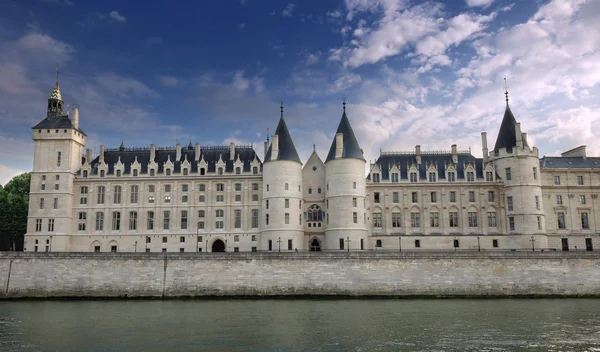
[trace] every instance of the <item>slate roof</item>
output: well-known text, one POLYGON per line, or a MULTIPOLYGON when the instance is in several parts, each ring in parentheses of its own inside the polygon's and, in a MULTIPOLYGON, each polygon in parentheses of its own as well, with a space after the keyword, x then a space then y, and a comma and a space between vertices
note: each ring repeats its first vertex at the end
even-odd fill
MULTIPOLYGON (((221 157, 225 165, 225 172, 234 172, 234 163, 239 157, 242 162, 244 172, 251 172, 251 164, 255 157, 260 161, 252 146, 236 146, 234 160, 230 160, 230 146, 201 147, 201 156, 207 164, 207 172, 215 172, 217 163, 221 157)), ((141 167, 141 174, 147 174, 150 160, 150 148, 120 148, 114 149, 107 149, 104 153, 104 160, 108 167, 108 174, 114 174, 114 165, 118 162, 119 158, 124 165, 124 174, 131 174, 131 164, 137 159, 141 167)), ((198 173, 198 163, 194 161, 195 149, 189 146, 187 147, 182 147, 180 160, 176 160, 176 147, 162 148, 156 148, 155 157, 154 161, 158 164, 157 174, 164 174, 164 163, 169 160, 174 163, 173 174, 181 173, 181 165, 187 159, 190 163, 190 173, 198 173)), ((91 161, 91 174, 98 174, 99 156, 91 161)))
MULTIPOLYGON (((400 169, 400 179, 408 179, 408 171, 411 164, 416 164, 416 154, 412 153, 387 153, 380 155, 376 162, 379 166, 381 170, 381 179, 386 180, 390 179, 390 175, 389 169, 395 165, 400 169)), ((445 179, 446 175, 446 166, 452 164, 452 155, 449 153, 425 153, 421 155, 421 163, 418 167, 419 175, 419 179, 427 179, 427 167, 432 163, 437 166, 438 174, 437 179, 445 179)), ((465 165, 470 163, 475 165, 476 173, 476 178, 484 178, 483 167, 483 159, 479 158, 475 158, 471 153, 458 153, 458 162, 456 166, 457 174, 457 179, 465 179, 465 165)), ((370 179, 370 174, 367 178, 370 179)))
POLYGON ((516 142, 517 138, 515 129, 517 122, 512 112, 511 111, 507 100, 507 103, 504 115, 498 135, 495 145, 494 150, 495 154, 499 152, 499 149, 506 148, 508 152, 512 152, 512 148, 518 144, 516 142))
MULTIPOLYGON (((359 145, 349 121, 344 108, 344 111, 336 133, 343 133, 343 149, 342 158, 354 158, 359 159, 365 161, 365 159, 362 150, 359 145)), ((337 147, 336 142, 336 138, 334 137, 333 141, 328 154, 325 162, 335 159, 336 149, 337 147)))
MULTIPOLYGON (((70 119, 68 115, 58 116, 51 116, 53 115, 47 117, 32 128, 33 129, 63 129, 74 128, 72 124, 72 120, 70 119)), ((81 129, 75 129, 78 131, 86 135, 81 129)))
MULTIPOLYGON (((279 149, 278 156, 276 160, 284 160, 295 161, 301 163, 300 159, 291 137, 284 119, 282 114, 277 127, 275 133, 278 137, 279 143, 279 149)), ((271 159, 272 151, 272 142, 265 156, 265 162, 274 161, 271 159)))
POLYGON ((540 167, 543 168, 600 168, 600 157, 585 157, 587 158, 579 157, 548 157, 544 156, 544 157, 540 159, 540 167))

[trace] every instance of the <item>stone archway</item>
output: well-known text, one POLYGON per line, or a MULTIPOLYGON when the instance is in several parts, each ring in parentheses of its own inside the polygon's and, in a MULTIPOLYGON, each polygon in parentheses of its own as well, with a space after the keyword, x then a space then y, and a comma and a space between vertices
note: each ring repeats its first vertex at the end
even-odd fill
POLYGON ((225 244, 222 240, 218 239, 214 241, 212 245, 212 252, 225 252, 225 244))
POLYGON ((321 246, 319 241, 317 238, 313 238, 310 243, 310 251, 314 251, 318 252, 321 251, 321 246))

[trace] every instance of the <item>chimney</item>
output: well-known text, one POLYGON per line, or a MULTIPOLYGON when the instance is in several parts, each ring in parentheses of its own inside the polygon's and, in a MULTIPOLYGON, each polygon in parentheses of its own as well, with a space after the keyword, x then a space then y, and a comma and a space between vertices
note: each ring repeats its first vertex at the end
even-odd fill
POLYGON ((482 132, 481 135, 482 142, 482 146, 483 160, 484 164, 487 163, 488 155, 489 155, 487 143, 487 134, 486 132, 482 132))
POLYGON ((454 143, 451 147, 452 158, 452 162, 455 164, 459 163, 458 162, 458 154, 457 145, 455 144, 454 143))
POLYGON ((73 128, 78 129, 79 129, 79 110, 78 106, 73 106, 73 107, 71 111, 71 116, 72 124, 73 128))
POLYGON ((201 150, 200 145, 201 144, 197 143, 195 145, 195 154, 194 159, 195 161, 199 161, 201 157, 201 150))
POLYGON ((343 154, 343 134, 341 133, 337 133, 335 137, 336 141, 336 145, 335 158, 341 158, 343 154))
POLYGON ((279 136, 276 134, 275 133, 272 137, 272 149, 271 160, 276 160, 278 159, 279 147, 279 136))
POLYGON ((235 159, 235 144, 234 142, 230 142, 230 160, 234 161, 233 160, 235 159))
POLYGON ((104 153, 105 147, 104 145, 100 145, 99 164, 100 162, 100 164, 104 163, 104 153))
POLYGON ((182 144, 178 143, 176 145, 176 153, 175 162, 180 161, 181 159, 181 145, 182 144))
POLYGON ((523 148, 523 144, 521 128, 520 123, 517 123, 515 127, 516 141, 518 149, 519 148, 523 148))
POLYGON ((420 145, 416 145, 415 147, 416 159, 417 164, 419 164, 420 165, 422 160, 421 159, 421 149, 420 145))
POLYGON ((91 164, 92 160, 92 150, 91 148, 87 148, 86 151, 86 163, 91 164))
POLYGON ((156 152, 156 148, 155 144, 151 144, 150 149, 150 163, 151 163, 155 160, 156 152))
POLYGON ((522 137, 523 145, 524 147, 528 147, 527 137, 527 133, 522 133, 522 137))

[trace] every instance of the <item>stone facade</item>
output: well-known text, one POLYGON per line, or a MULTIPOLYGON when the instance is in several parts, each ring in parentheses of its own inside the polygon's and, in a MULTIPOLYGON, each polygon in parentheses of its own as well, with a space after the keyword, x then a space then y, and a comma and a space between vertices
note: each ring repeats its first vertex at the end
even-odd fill
POLYGON ((265 144, 264 161, 259 157, 252 146, 202 146, 198 143, 186 146, 137 148, 100 148, 100 153, 93 157, 91 149, 84 150, 87 135, 79 128, 79 109, 74 107, 70 116, 62 114, 62 99, 57 82, 49 99, 47 117, 32 129, 35 146, 27 233, 25 239, 25 251, 111 252, 203 252, 300 251, 421 250, 518 250, 522 249, 589 250, 600 245, 599 228, 600 157, 586 157, 584 146, 566 152, 560 157, 540 157, 537 148, 530 146, 508 105, 494 149, 488 150, 486 132, 482 133, 482 158, 475 158, 470 151, 459 151, 454 144, 449 151, 422 151, 419 145, 411 152, 382 152, 378 159, 369 165, 365 179, 366 163, 345 110, 325 162, 314 151, 304 166, 299 158, 284 120, 283 111, 275 134, 265 144))

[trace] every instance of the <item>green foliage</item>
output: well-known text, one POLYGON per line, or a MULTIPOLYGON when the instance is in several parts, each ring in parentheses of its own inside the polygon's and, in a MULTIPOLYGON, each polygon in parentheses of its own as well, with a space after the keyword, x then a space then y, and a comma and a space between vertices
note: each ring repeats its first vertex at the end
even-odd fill
POLYGON ((30 176, 29 172, 15 177, 2 188, 0 186, 0 251, 13 250, 23 251, 24 235, 27 229, 27 219, 29 198, 30 176))

